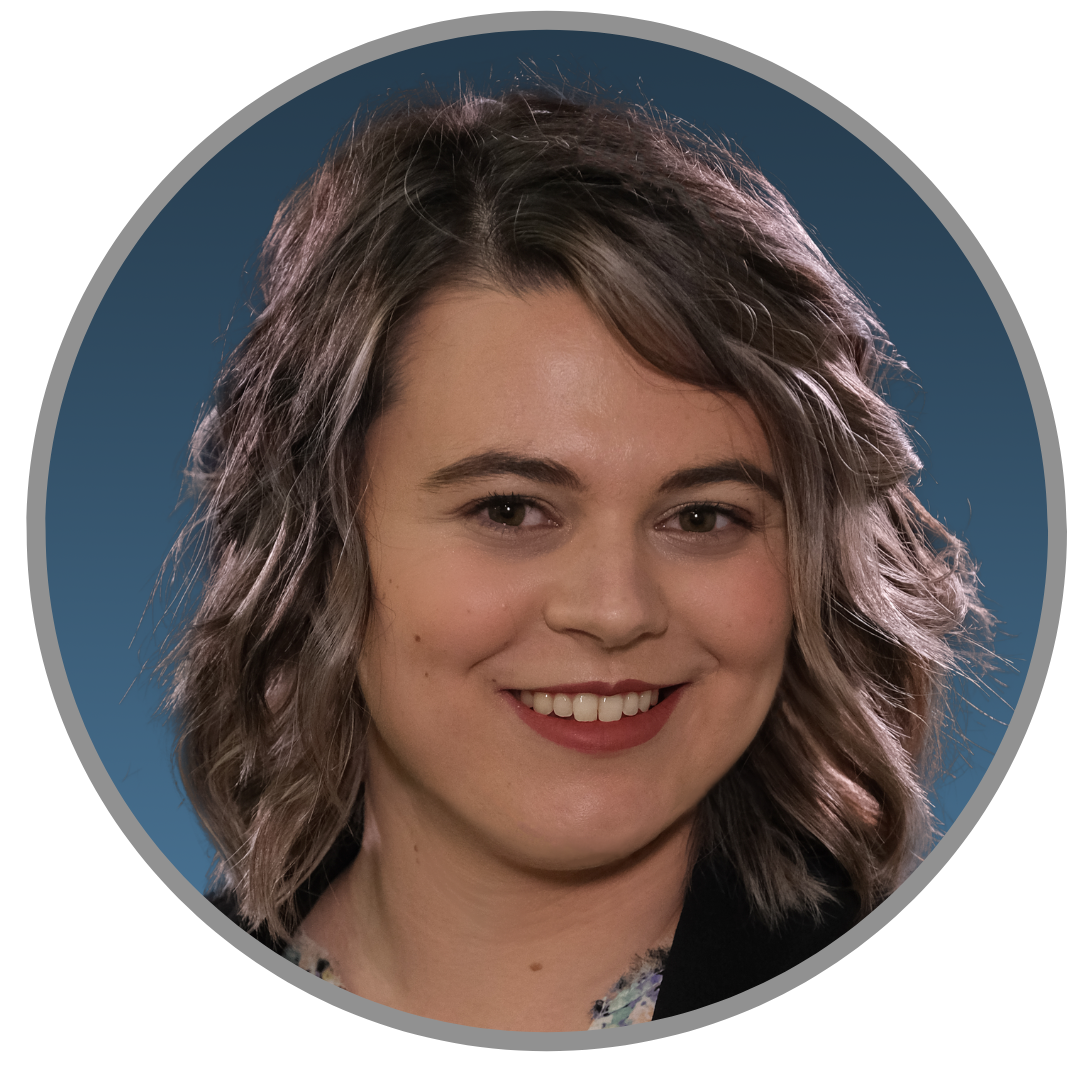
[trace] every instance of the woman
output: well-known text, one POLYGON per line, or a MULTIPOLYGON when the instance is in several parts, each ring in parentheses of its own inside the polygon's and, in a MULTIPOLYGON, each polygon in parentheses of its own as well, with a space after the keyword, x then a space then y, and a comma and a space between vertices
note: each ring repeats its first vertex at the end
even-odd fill
POLYGON ((881 328, 762 175, 730 152, 632 109, 513 92, 500 99, 397 103, 352 132, 337 152, 280 208, 262 255, 263 308, 226 368, 193 443, 191 470, 200 506, 180 545, 205 552, 206 584, 171 657, 181 774, 220 856, 221 886, 212 899, 270 946, 357 994, 416 1014, 479 1027, 556 1031, 634 1023, 698 1008, 772 978, 834 940, 897 886, 929 842, 927 793, 949 680, 977 632, 990 629, 966 551, 919 504, 908 485, 919 465, 898 417, 873 389, 893 362, 881 328))

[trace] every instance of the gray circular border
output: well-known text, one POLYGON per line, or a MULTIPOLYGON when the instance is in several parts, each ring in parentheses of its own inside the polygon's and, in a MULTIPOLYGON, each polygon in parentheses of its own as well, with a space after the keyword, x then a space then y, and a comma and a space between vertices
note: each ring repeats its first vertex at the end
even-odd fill
POLYGON ((55 700, 72 742, 101 799, 134 847, 159 877, 193 912, 238 948, 288 982, 347 1011, 400 1030, 447 1041, 483 1047, 526 1050, 570 1050, 607 1047, 656 1039, 714 1023, 779 996, 830 966, 881 929, 929 883, 970 832, 996 792, 1026 733, 1047 673, 1060 616, 1066 565, 1066 525, 1063 463, 1050 401, 1035 354, 1016 307, 982 247, 945 197, 910 159, 876 129, 828 94, 789 71, 754 54, 700 34, 654 22, 604 14, 569 12, 525 12, 479 15, 417 27, 341 53, 279 85, 236 114, 196 147, 146 199, 110 248, 81 299, 63 339, 44 395, 32 453, 27 506, 29 584, 40 648, 55 700), (474 1028, 418 1017, 367 1000, 316 979, 257 942, 218 911, 176 869, 135 818, 104 767, 84 725, 67 679, 53 621, 48 582, 45 539, 46 490, 53 439, 66 385, 88 326, 113 278, 147 227, 188 180, 243 131, 294 97, 346 71, 406 49, 476 34, 528 30, 590 31, 648 40, 699 53, 752 73, 797 96, 844 127, 890 165, 922 199, 950 233, 981 280, 1007 332, 1024 376, 1039 435, 1047 493, 1048 551, 1046 585, 1038 633, 1022 692, 999 749, 966 807, 927 859, 895 893, 847 934, 800 965, 740 995, 696 1011, 642 1025, 591 1032, 527 1033, 474 1028))

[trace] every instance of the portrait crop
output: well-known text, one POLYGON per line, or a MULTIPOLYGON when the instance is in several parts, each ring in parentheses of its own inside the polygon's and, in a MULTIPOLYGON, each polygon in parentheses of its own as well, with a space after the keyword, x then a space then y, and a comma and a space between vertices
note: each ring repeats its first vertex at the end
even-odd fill
MULTIPOLYGON (((156 711, 157 753, 171 753, 209 874, 187 876, 260 950, 356 997, 429 1020, 494 1031, 585 1032, 662 1021, 739 997, 813 958, 876 912, 917 869, 950 825, 1006 724, 1024 660, 994 632, 1016 628, 969 526, 986 513, 977 496, 967 523, 938 500, 938 448, 918 421, 924 364, 892 326, 904 322, 803 211, 796 193, 722 123, 520 68, 503 82, 392 92, 362 105, 311 166, 290 158, 289 182, 260 213, 266 235, 247 251, 243 296, 193 380, 177 536, 143 620, 135 695, 156 711)), ((954 272, 951 321, 927 326, 944 343, 989 303, 954 272)), ((924 247, 918 289, 955 255, 931 220, 924 247)), ((861 236, 892 271, 904 246, 885 228, 861 236)), ((807 201, 835 176, 825 127, 807 201)), ((263 155, 275 154, 273 114, 243 137, 263 155)), ((182 199, 162 212, 147 237, 179 224, 182 199)), ((798 157, 799 137, 779 125, 774 138, 798 157)), ((1022 414, 1007 437, 1021 442, 1035 430, 1022 414)))

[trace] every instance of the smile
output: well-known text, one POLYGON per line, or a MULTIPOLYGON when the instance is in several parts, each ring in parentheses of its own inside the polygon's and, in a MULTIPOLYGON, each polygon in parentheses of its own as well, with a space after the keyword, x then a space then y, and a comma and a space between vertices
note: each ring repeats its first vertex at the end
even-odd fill
POLYGON ((596 722, 608 723, 646 712, 659 701, 660 693, 659 687, 620 694, 603 695, 585 692, 576 694, 527 690, 516 691, 515 695, 524 705, 540 715, 547 716, 553 714, 565 718, 572 716, 579 722, 596 722))
POLYGON ((671 716, 687 684, 659 687, 636 681, 627 681, 620 684, 589 683, 532 690, 503 690, 504 697, 525 724, 543 738, 567 748, 590 754, 601 754, 627 750, 650 741, 662 730, 671 716))

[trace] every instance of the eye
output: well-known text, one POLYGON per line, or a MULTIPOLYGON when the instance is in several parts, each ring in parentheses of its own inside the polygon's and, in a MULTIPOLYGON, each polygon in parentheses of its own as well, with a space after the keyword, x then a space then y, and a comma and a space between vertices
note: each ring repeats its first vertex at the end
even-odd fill
POLYGON ((714 508, 706 507, 694 507, 680 512, 678 516, 679 526, 683 531, 692 532, 711 532, 716 527, 718 514, 714 508))
POLYGON ((494 523, 505 526, 519 526, 524 523, 529 507, 525 502, 518 500, 499 498, 488 503, 486 509, 488 518, 494 523))
POLYGON ((718 532, 735 525, 742 524, 741 520, 732 512, 711 504, 696 504, 679 509, 659 524, 662 529, 688 533, 705 534, 718 532))
POLYGON ((525 529, 555 524, 548 513, 532 500, 512 495, 497 495, 489 497, 474 505, 472 514, 481 526, 502 531, 525 529))

